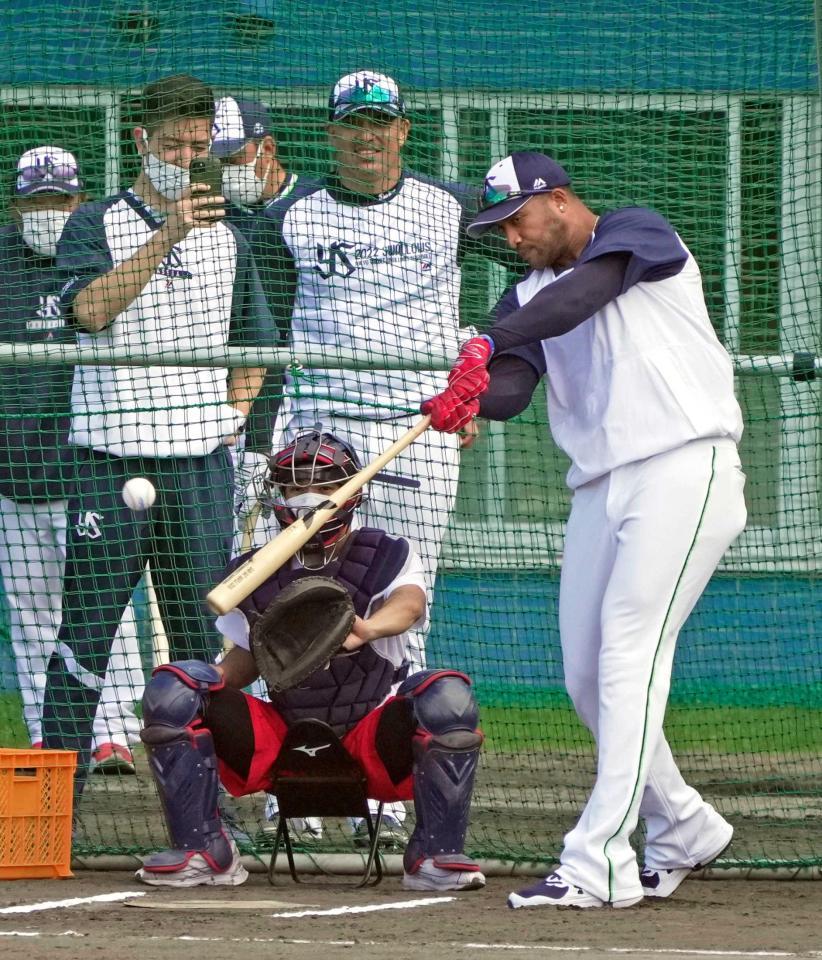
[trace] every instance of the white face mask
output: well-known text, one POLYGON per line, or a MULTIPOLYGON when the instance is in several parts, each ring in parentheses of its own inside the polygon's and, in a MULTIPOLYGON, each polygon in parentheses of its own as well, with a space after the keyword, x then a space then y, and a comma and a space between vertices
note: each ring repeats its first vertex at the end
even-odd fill
POLYGON ((71 212, 55 209, 48 209, 28 212, 21 212, 21 232, 24 242, 33 250, 42 256, 53 258, 57 255, 57 245, 71 212))
POLYGON ((324 494, 308 492, 289 498, 283 500, 284 505, 291 509, 298 518, 302 518, 313 509, 327 502, 329 498, 324 494))
POLYGON ((265 175, 262 179, 256 175, 256 163, 263 147, 260 143, 256 156, 250 163, 237 165, 227 164, 223 166, 222 174, 223 194, 227 200, 245 206, 251 206, 259 202, 262 197, 266 184, 270 163, 266 168, 265 175))
POLYGON ((160 159, 149 151, 147 137, 143 131, 143 143, 147 149, 143 156, 143 170, 154 188, 160 195, 171 201, 177 201, 183 198, 190 190, 190 175, 188 170, 160 159))

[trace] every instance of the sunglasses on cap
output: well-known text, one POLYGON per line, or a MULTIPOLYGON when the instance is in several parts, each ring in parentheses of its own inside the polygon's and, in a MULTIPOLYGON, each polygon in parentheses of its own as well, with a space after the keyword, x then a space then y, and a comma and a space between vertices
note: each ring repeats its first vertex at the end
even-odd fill
POLYGON ((487 208, 508 200, 545 193, 551 193, 557 187, 543 187, 535 189, 517 190, 513 190, 503 187, 500 189, 486 182, 482 197, 482 202, 483 208, 487 208))
POLYGON ((405 115, 405 104, 395 91, 375 83, 373 84, 352 86, 342 91, 330 101, 331 119, 338 120, 345 119, 353 113, 369 109, 393 119, 405 115))
POLYGON ((377 83, 366 88, 362 86, 356 86, 342 92, 336 100, 336 106, 347 104, 362 105, 373 105, 392 104, 396 106, 396 99, 391 92, 382 88, 377 83))
POLYGON ((29 183, 38 181, 50 177, 56 180, 71 180, 78 176, 79 172, 75 165, 60 163, 56 164, 46 161, 45 163, 34 166, 25 167, 17 171, 16 176, 24 182, 29 183))

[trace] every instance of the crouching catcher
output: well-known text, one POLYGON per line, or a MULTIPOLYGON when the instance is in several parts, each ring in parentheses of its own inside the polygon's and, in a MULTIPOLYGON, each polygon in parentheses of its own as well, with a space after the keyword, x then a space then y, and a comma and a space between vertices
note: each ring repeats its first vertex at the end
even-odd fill
MULTIPOLYGON (((427 670, 403 679, 393 696, 389 692, 403 676, 408 630, 426 620, 426 592, 421 564, 408 541, 371 528, 351 528, 362 494, 355 495, 294 558, 235 609, 216 621, 234 646, 219 665, 193 661, 174 662, 156 669, 143 697, 143 739, 160 796, 173 848, 147 858, 137 876, 147 884, 177 887, 240 884, 248 877, 233 840, 221 820, 217 808, 218 778, 235 797, 268 789, 271 771, 290 724, 310 717, 328 722, 365 773, 369 797, 387 802, 413 799, 417 822, 404 855, 403 887, 413 890, 473 890, 486 884, 478 865, 463 853, 474 780, 482 736, 478 728, 478 710, 467 676, 454 670, 427 670), (255 658, 255 626, 289 586, 309 576, 329 578, 346 589, 353 605, 353 623, 338 652, 294 686, 271 685, 269 703, 242 692, 262 672, 255 658)), ((274 512, 283 528, 316 507, 361 467, 354 452, 335 436, 315 431, 301 436, 271 459, 268 487, 274 512)), ((248 554, 232 562, 232 568, 248 559, 248 554)))

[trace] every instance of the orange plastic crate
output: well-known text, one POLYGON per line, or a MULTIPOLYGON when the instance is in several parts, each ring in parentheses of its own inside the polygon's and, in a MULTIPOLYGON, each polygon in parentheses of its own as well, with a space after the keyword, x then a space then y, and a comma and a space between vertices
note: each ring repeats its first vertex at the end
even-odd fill
POLYGON ((71 877, 70 862, 71 857, 73 782, 77 759, 76 751, 0 749, 0 879, 71 877))

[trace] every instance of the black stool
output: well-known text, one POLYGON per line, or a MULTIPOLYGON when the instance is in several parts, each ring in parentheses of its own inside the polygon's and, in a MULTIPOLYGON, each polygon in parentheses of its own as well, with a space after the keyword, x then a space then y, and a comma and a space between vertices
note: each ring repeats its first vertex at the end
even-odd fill
POLYGON ((277 759, 271 769, 271 785, 267 792, 275 796, 278 804, 278 823, 268 873, 269 883, 274 884, 275 867, 281 841, 284 843, 292 879, 297 883, 302 882, 297 874, 287 820, 291 818, 322 817, 361 817, 368 827, 369 847, 363 875, 357 886, 376 885, 382 880, 382 866, 377 850, 384 805, 380 802, 375 819, 370 813, 366 791, 366 779, 360 766, 346 750, 330 726, 322 721, 309 719, 297 722, 289 728, 277 759))

